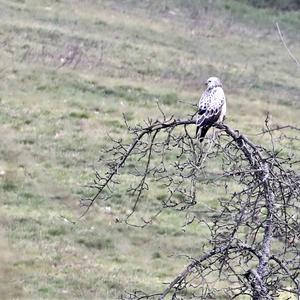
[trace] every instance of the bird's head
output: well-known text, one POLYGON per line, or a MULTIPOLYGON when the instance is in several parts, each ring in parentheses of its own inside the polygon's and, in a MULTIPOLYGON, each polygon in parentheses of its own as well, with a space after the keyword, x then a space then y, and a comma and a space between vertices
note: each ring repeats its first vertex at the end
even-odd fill
POLYGON ((205 84, 209 90, 210 89, 216 87, 222 87, 222 84, 219 78, 215 77, 210 77, 205 83, 205 84))

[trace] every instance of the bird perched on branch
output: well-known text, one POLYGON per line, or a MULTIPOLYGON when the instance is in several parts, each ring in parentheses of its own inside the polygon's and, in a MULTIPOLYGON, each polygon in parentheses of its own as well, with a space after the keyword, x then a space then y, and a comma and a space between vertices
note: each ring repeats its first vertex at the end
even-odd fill
POLYGON ((206 82, 207 87, 200 98, 198 114, 196 122, 197 127, 196 134, 199 138, 200 142, 202 142, 207 132, 212 125, 217 122, 223 122, 226 112, 226 100, 224 92, 222 88, 222 84, 219 78, 215 77, 210 77, 206 82))

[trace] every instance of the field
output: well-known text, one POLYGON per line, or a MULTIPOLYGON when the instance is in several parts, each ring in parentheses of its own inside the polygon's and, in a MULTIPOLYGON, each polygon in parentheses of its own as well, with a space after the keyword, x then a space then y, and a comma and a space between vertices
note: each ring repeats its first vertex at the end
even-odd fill
MULTIPOLYGON (((264 120, 269 112, 272 126, 290 124, 299 125, 300 70, 281 43, 274 22, 278 22, 288 45, 295 56, 300 58, 300 12, 277 12, 266 9, 257 9, 232 0, 203 1, 189 0, 148 1, 42 0, 0 0, 0 170, 0 285, 1 299, 117 299, 127 290, 140 289, 148 291, 159 291, 182 270, 188 260, 180 254, 197 255, 205 236, 204 228, 184 226, 184 213, 166 211, 154 224, 143 229, 130 227, 118 221, 130 208, 130 200, 122 196, 127 184, 126 179, 110 202, 96 204, 82 219, 79 201, 88 191, 85 185, 92 181, 102 149, 108 142, 107 134, 127 139, 128 135, 122 119, 124 113, 132 125, 138 123, 149 117, 155 119, 161 116, 156 104, 158 100, 166 114, 184 117, 194 109, 189 103, 196 104, 204 87, 202 82, 212 75, 222 78, 228 101, 228 114, 226 122, 260 143, 265 143, 256 133, 264 126, 264 120)), ((165 191, 157 190, 147 195, 147 206, 151 208, 165 191)), ((205 191, 204 203, 214 203, 214 191, 205 191)))

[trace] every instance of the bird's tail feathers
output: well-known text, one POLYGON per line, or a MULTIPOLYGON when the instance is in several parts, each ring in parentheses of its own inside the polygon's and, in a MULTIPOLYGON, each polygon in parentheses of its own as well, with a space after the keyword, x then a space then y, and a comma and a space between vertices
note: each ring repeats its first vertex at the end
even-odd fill
POLYGON ((209 128, 210 127, 197 127, 196 134, 198 137, 199 135, 199 139, 200 143, 203 142, 204 139, 207 132, 209 128))

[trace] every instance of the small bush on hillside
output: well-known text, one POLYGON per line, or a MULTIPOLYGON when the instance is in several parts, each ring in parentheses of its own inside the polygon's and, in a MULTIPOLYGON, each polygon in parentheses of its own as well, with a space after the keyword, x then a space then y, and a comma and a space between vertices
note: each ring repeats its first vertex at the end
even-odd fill
POLYGON ((247 3, 253 6, 260 8, 272 8, 278 10, 299 10, 300 8, 300 0, 284 0, 286 1, 278 0, 245 0, 247 3))

